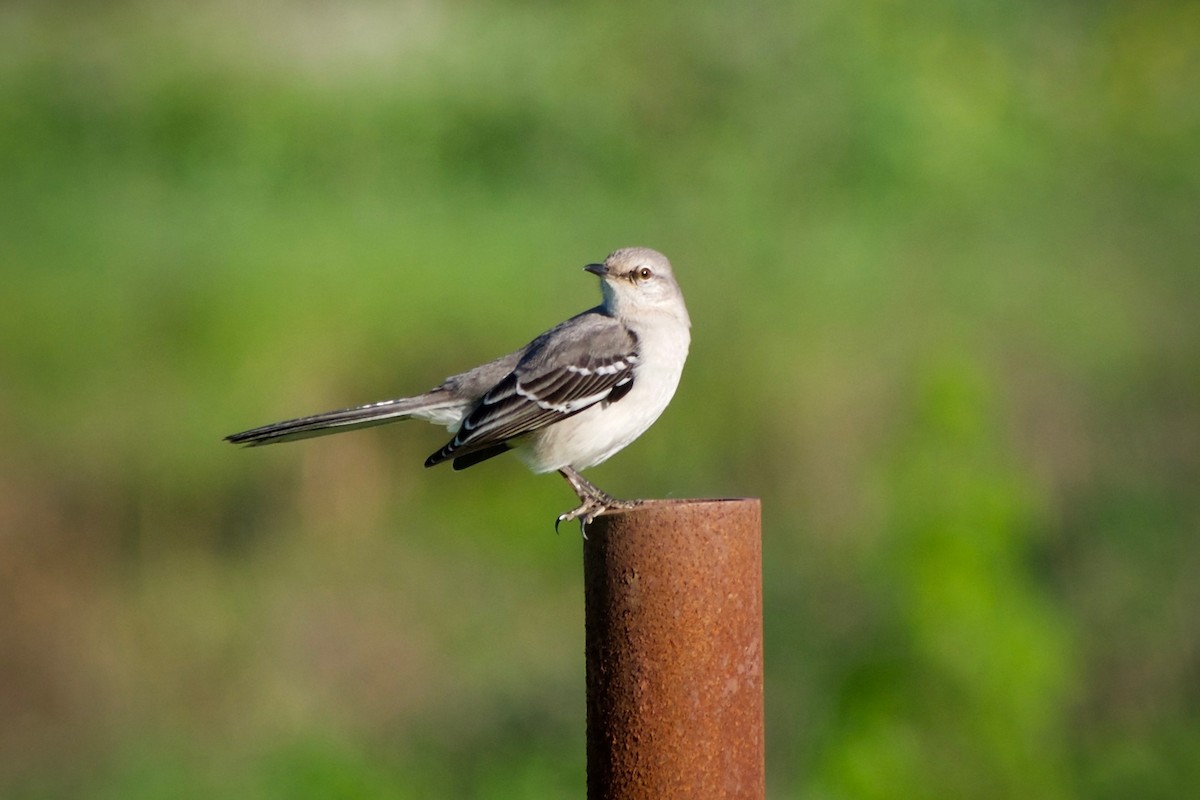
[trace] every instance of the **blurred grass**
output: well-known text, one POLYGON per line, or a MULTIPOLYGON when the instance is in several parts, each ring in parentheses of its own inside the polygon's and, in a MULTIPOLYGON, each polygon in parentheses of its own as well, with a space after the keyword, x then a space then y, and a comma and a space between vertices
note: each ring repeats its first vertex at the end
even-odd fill
POLYGON ((577 268, 624 244, 657 246, 675 261, 695 322, 693 354, 676 402, 653 431, 594 476, 617 495, 761 495, 765 510, 769 778, 772 797, 1179 797, 1198 782, 1200 661, 1200 414, 1198 73, 1200 16, 1194 4, 763 3, 627 4, 126 3, 7 3, 0 14, 0 435, 0 795, 7 797, 548 797, 578 794, 583 785, 582 618, 577 539, 550 535, 550 521, 571 497, 562 485, 498 460, 461 475, 419 468, 442 435, 417 424, 248 453, 221 446, 219 436, 263 421, 422 389, 594 303, 595 288, 577 268))

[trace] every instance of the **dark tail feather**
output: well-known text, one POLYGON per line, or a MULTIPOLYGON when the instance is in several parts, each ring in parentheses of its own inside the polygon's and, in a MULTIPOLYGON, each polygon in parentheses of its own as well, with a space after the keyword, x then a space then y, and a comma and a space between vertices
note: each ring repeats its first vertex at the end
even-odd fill
MULTIPOLYGON (((507 443, 502 443, 453 458, 453 470, 462 470, 486 460, 499 455, 511 449, 507 443)), ((426 466, 430 466, 434 465, 427 461, 426 466)))
POLYGON ((412 398, 404 398, 326 412, 306 417, 278 422, 227 436, 226 440, 236 444, 255 446, 314 437, 350 430, 385 424, 407 418, 416 412, 436 407, 440 402, 429 394, 412 398))

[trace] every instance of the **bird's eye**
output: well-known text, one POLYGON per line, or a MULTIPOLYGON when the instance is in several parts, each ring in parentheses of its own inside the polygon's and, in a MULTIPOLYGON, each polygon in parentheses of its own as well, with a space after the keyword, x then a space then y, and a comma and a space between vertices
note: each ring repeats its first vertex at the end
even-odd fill
POLYGON ((652 271, 647 267, 644 266, 637 270, 637 275, 638 279, 643 280, 648 280, 652 275, 652 271))

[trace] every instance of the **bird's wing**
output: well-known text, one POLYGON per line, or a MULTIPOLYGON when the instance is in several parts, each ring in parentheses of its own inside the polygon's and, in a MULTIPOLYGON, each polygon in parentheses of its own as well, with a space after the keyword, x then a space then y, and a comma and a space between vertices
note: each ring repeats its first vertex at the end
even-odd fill
POLYGON ((514 369, 486 393, 464 420, 453 440, 426 461, 426 467, 498 446, 507 441, 550 425, 600 402, 619 400, 631 388, 638 359, 637 336, 615 319, 594 310, 573 318, 542 335, 531 343, 514 369))

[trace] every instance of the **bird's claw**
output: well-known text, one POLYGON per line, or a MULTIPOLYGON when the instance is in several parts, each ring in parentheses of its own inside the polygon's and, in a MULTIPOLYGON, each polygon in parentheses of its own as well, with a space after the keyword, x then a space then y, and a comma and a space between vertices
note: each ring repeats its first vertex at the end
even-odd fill
POLYGON ((605 505, 592 498, 586 498, 579 507, 558 516, 555 523, 555 529, 558 534, 560 524, 577 519, 580 521, 580 532, 583 539, 587 539, 586 529, 595 517, 608 510, 605 505))
POLYGON ((580 531, 583 539, 587 540, 587 526, 598 516, 610 511, 631 509, 641 504, 642 500, 620 500, 607 495, 602 498, 590 497, 583 498, 582 503, 579 507, 558 516, 555 523, 555 532, 559 533, 559 526, 564 522, 568 522, 576 519, 580 520, 580 531))

